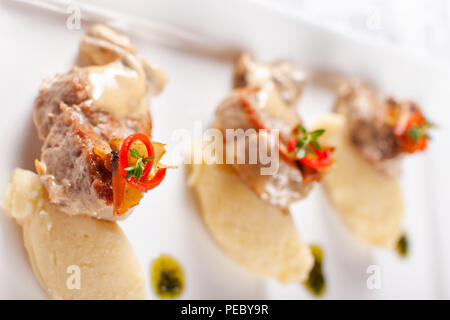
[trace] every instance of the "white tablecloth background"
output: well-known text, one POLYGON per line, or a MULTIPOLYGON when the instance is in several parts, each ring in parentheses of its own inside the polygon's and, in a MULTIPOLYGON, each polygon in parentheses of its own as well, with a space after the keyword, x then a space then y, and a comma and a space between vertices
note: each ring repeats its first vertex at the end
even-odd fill
POLYGON ((450 63, 450 0, 331 0, 255 0, 275 6, 322 25, 359 36, 365 36, 374 40, 401 47, 406 51, 410 51, 427 58, 433 57, 445 60, 450 63))

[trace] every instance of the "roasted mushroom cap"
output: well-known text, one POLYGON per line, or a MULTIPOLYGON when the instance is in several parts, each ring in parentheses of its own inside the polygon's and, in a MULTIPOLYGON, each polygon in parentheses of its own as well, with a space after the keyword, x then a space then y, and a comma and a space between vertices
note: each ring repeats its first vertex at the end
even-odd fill
POLYGON ((284 61, 269 63, 264 63, 256 61, 249 53, 242 53, 238 58, 236 62, 234 71, 233 82, 235 88, 252 87, 264 87, 275 90, 279 97, 287 106, 295 108, 297 104, 305 82, 306 76, 305 72, 288 62, 284 61))

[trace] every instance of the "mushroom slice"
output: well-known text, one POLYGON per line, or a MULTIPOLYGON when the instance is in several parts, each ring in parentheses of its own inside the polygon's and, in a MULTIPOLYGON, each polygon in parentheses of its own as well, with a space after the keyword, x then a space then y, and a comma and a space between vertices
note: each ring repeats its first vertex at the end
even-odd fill
POLYGON ((234 76, 234 88, 249 87, 265 87, 275 91, 279 99, 288 106, 295 108, 301 95, 306 78, 306 73, 289 62, 285 61, 270 63, 264 63, 256 61, 249 53, 241 53, 235 63, 234 76))

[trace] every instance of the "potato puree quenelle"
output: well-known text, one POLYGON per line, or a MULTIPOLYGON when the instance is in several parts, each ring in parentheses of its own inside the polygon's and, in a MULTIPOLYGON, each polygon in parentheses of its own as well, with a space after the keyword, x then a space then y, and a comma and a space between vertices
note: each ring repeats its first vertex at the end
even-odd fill
POLYGON ((258 276, 273 278, 283 282, 305 281, 313 265, 313 259, 309 247, 303 240, 297 230, 291 215, 283 213, 279 208, 269 205, 258 197, 241 179, 230 165, 217 165, 196 164, 192 169, 190 181, 198 199, 202 216, 212 236, 232 260, 258 276))
POLYGON ((335 164, 322 181, 333 204, 336 208, 344 222, 351 231, 369 243, 386 247, 393 247, 399 239, 402 233, 401 224, 403 216, 403 198, 401 189, 397 178, 392 178, 381 175, 377 169, 359 155, 350 143, 347 135, 345 119, 342 115, 331 114, 321 117, 316 126, 327 130, 322 138, 324 142, 336 146, 335 157, 335 164))
POLYGON ((33 172, 21 169, 15 169, 4 198, 3 207, 5 212, 14 219, 22 228, 25 247, 33 270, 39 282, 52 299, 146 299, 145 276, 133 248, 117 223, 83 216, 70 216, 60 211, 47 201, 47 194, 38 176, 33 172))

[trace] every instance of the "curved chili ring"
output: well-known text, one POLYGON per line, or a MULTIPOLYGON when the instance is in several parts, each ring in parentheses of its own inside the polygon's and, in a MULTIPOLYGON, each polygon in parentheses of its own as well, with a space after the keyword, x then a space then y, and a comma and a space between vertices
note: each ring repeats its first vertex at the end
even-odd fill
POLYGON ((423 126, 426 122, 425 117, 420 113, 416 111, 411 114, 404 129, 403 129, 401 133, 396 133, 396 137, 400 145, 401 151, 408 153, 413 153, 417 151, 424 151, 427 147, 428 137, 424 136, 420 137, 417 141, 413 141, 413 140, 407 133, 411 128, 423 126))
POLYGON ((300 161, 300 162, 309 167, 313 169, 319 170, 327 168, 331 163, 332 162, 331 157, 331 153, 329 149, 319 150, 318 150, 313 146, 311 145, 317 157, 317 159, 315 159, 307 155, 311 153, 308 151, 306 156, 298 160, 300 161))
MULTIPOLYGON (((327 148, 319 150, 311 144, 308 146, 313 149, 317 159, 311 158, 311 153, 308 149, 306 155, 302 158, 297 160, 306 166, 316 170, 326 169, 332 162, 331 155, 331 148, 327 148)), ((288 144, 288 151, 293 152, 295 148, 297 141, 296 137, 290 137, 288 144)))
POLYGON ((131 186, 141 191, 147 191, 156 187, 161 183, 165 176, 167 168, 160 168, 155 174, 152 179, 148 180, 145 180, 145 181, 141 179, 137 184, 136 181, 136 177, 132 177, 126 181, 131 185, 131 186))
MULTIPOLYGON (((125 178, 127 173, 125 170, 125 168, 129 167, 128 156, 129 151, 133 143, 137 141, 141 141, 145 146, 147 150, 148 157, 154 157, 154 149, 152 144, 149 139, 145 134, 141 133, 135 133, 125 138, 122 144, 119 155, 119 169, 121 173, 123 178, 125 178)), ((153 166, 153 160, 149 160, 145 165, 141 179, 145 180, 148 176, 153 166)))

